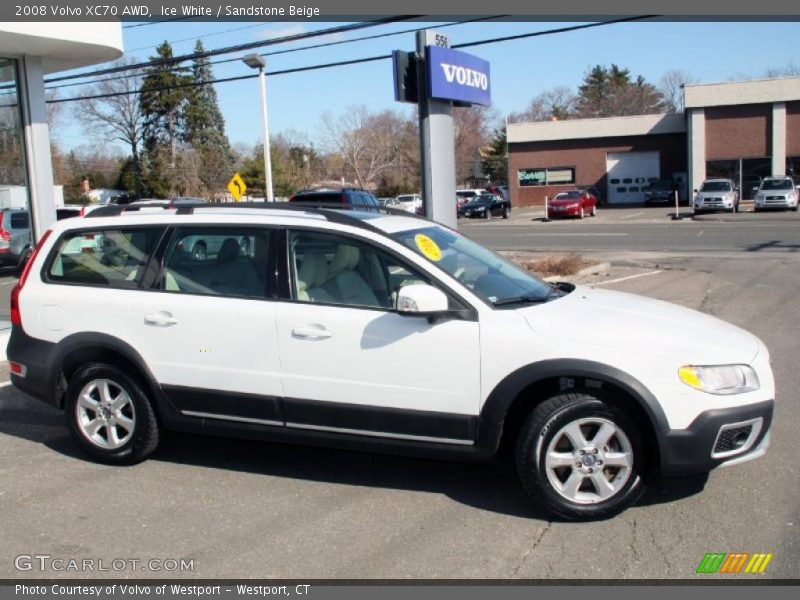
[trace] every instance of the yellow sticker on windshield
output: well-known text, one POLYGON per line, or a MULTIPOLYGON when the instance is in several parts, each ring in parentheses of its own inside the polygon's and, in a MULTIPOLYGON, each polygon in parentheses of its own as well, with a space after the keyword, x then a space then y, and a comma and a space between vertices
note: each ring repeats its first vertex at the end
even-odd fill
POLYGON ((438 262, 442 257, 442 252, 438 245, 429 237, 423 234, 417 234, 415 237, 415 241, 422 254, 431 261, 438 262))

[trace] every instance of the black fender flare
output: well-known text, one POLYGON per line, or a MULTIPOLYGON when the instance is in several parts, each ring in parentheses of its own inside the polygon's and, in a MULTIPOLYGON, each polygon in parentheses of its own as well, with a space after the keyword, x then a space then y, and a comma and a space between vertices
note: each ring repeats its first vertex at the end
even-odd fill
MULTIPOLYGON (((87 348, 113 351, 121 355, 135 365, 139 372, 144 378, 146 384, 155 397, 160 398, 160 387, 152 373, 139 353, 128 343, 118 338, 99 332, 81 332, 66 337, 54 345, 47 360, 47 371, 52 379, 48 383, 49 389, 55 390, 58 382, 57 378, 61 372, 66 359, 70 353, 87 348)), ((63 398, 59 398, 58 407, 63 409, 63 398)))
POLYGON ((499 447, 505 419, 513 402, 525 388, 540 381, 557 377, 572 377, 592 379, 613 385, 621 389, 638 403, 647 415, 657 435, 659 446, 663 437, 670 429, 666 416, 659 402, 646 386, 629 374, 617 368, 603 363, 581 359, 552 359, 529 364, 519 368, 508 375, 496 385, 489 395, 481 410, 478 428, 478 446, 488 453, 494 454, 499 447))

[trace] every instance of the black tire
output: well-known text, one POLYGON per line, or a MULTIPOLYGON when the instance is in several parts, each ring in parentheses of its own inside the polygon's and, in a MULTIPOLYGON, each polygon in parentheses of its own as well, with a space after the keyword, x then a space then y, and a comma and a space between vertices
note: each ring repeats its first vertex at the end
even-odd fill
POLYGON ((492 218, 491 211, 488 207, 484 212, 483 214, 483 218, 487 220, 489 220, 492 218))
POLYGON ((597 213, 597 206, 593 204, 590 214, 591 217, 596 217, 597 213))
POLYGON ((202 242, 197 242, 192 249, 192 258, 199 261, 207 259, 207 250, 206 245, 202 242))
MULTIPOLYGON (((645 459, 643 448, 637 429, 625 415, 614 407, 591 395, 580 393, 556 395, 535 407, 524 423, 518 437, 515 456, 518 475, 524 489, 535 506, 550 515, 570 521, 595 520, 612 517, 634 504, 644 491, 645 485, 641 476, 645 459), (567 438, 562 429, 580 419, 590 421, 594 419, 609 423, 623 434, 623 438, 630 449, 631 468, 603 466, 592 475, 583 474, 588 467, 581 462, 581 469, 575 469, 572 463, 562 468, 550 469, 556 478, 564 474, 564 483, 575 473, 580 482, 577 493, 582 495, 581 501, 570 500, 557 489, 550 479, 546 463, 548 448, 551 443, 559 444, 567 438), (619 486, 608 498, 602 499, 592 479, 602 474, 612 488, 616 479, 621 479, 619 486), (583 491, 585 486, 595 491, 583 491)), ((611 444, 617 444, 616 433, 595 457, 606 458, 611 444)), ((592 424, 582 425, 591 434, 592 424)), ((571 452, 559 450, 567 455, 571 452)))
POLYGON ((508 219, 510 214, 510 208, 506 206, 503 210, 502 217, 504 219, 508 219))
POLYGON ((585 211, 583 206, 581 206, 580 209, 579 215, 579 219, 583 220, 585 217, 585 211))
MULTIPOLYGON (((140 383, 115 366, 101 363, 88 363, 78 368, 70 380, 65 397, 65 413, 68 426, 74 438, 85 451, 99 461, 110 464, 126 465, 138 463, 148 457, 157 448, 160 437, 159 425, 151 402, 140 383), (82 424, 80 413, 85 412, 79 404, 81 394, 96 381, 107 381, 112 392, 121 390, 125 392, 130 401, 130 409, 126 413, 133 423, 131 430, 124 442, 114 448, 101 447, 97 442, 91 441, 82 424)), ((101 426, 96 429, 100 438, 109 439, 109 425, 101 426)), ((116 430, 127 431, 122 425, 113 425, 116 430)), ((94 417, 99 420, 102 416, 97 412, 94 417)))

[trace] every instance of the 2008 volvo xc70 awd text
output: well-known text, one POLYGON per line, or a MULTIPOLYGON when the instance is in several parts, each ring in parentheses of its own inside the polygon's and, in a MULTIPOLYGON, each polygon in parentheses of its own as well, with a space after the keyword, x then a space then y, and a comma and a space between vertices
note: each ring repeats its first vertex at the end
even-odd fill
POLYGON ((197 207, 75 219, 56 224, 43 237, 12 295, 9 357, 13 385, 63 410, 74 439, 98 460, 113 463, 136 463, 154 452, 165 429, 460 460, 489 461, 506 448, 513 449, 520 481, 534 504, 551 515, 573 520, 609 517, 637 501, 648 477, 697 473, 755 458, 767 451, 775 387, 767 349, 755 336, 710 316, 649 298, 571 285, 545 283, 449 228, 409 215, 275 206, 261 209, 197 207), (190 247, 199 238, 218 251, 199 256, 190 247))

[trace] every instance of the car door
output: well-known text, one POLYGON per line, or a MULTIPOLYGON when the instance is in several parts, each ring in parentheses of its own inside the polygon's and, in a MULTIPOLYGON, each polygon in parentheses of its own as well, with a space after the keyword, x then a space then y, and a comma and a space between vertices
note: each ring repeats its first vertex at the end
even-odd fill
POLYGON ((220 226, 177 226, 161 250, 161 267, 150 288, 135 295, 129 316, 135 344, 147 358, 150 369, 166 394, 180 412, 188 416, 267 424, 283 424, 280 412, 281 378, 275 330, 275 281, 266 274, 274 271, 272 229, 245 225, 220 226), (206 240, 208 249, 217 249, 201 257, 191 251, 197 239, 206 240))
POLYGON ((284 410, 287 426, 362 435, 457 444, 473 444, 478 411, 480 372, 478 320, 445 320, 430 322, 427 318, 403 316, 392 308, 399 288, 430 280, 402 258, 372 242, 340 234, 313 230, 289 230, 286 244, 289 287, 289 296, 277 304, 277 333, 283 372, 284 410))

